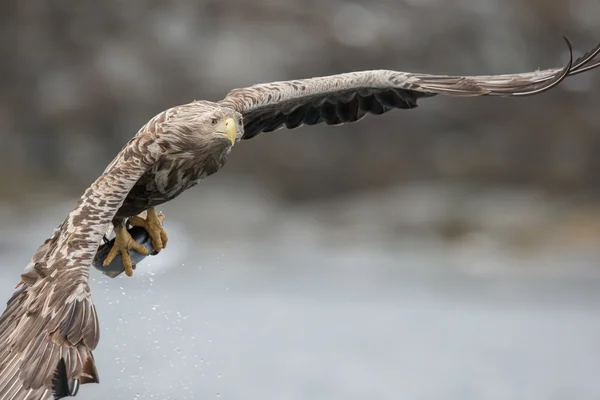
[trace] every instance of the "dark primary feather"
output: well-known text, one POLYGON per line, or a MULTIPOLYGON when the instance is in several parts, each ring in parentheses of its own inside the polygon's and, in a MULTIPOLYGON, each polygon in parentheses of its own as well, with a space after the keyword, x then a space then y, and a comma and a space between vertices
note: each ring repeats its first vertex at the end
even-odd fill
POLYGON ((538 94, 555 87, 565 78, 599 67, 600 60, 595 60, 600 51, 600 44, 576 60, 572 61, 572 49, 570 41, 565 37, 569 50, 570 59, 566 67, 528 73, 486 76, 448 76, 380 70, 357 72, 299 80, 268 83, 233 90, 219 103, 242 113, 244 120, 244 139, 250 139, 262 132, 270 132, 284 127, 289 129, 322 123, 334 125, 358 121, 369 114, 379 115, 394 109, 411 109, 417 107, 418 98, 438 95, 457 96, 526 96, 538 94))
POLYGON ((303 125, 312 125, 323 123, 330 125, 336 125, 357 121, 369 114, 380 115, 395 108, 402 109, 408 109, 417 107, 417 98, 433 96, 430 94, 398 89, 384 90, 364 89, 360 91, 344 91, 321 97, 294 107, 284 108, 278 112, 273 112, 273 109, 259 109, 245 114, 244 133, 243 139, 251 138, 260 132, 270 132, 283 127, 293 129, 303 125))

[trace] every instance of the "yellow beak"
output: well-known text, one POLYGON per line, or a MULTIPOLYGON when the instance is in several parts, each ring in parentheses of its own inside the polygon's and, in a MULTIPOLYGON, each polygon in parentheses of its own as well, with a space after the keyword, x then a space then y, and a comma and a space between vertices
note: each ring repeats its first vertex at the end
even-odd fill
POLYGON ((233 146, 235 144, 237 136, 237 125, 234 119, 232 118, 228 118, 222 123, 223 125, 223 129, 218 131, 226 135, 230 140, 233 146))

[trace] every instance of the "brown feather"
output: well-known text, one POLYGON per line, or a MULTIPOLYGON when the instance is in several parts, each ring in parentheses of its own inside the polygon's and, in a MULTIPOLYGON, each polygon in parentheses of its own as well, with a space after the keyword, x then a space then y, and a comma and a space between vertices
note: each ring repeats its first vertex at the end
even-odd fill
MULTIPOLYGON (((64 363, 67 371, 74 375, 68 377, 71 383, 82 379, 88 382, 97 380, 91 352, 97 345, 99 337, 97 317, 87 283, 88 269, 103 233, 131 188, 148 167, 147 155, 141 152, 139 157, 133 158, 129 162, 121 161, 114 163, 112 169, 106 172, 85 192, 78 205, 56 232, 35 254, 38 259, 33 268, 25 274, 28 282, 11 297, 4 312, 0 318, 0 342, 3 349, 0 353, 0 400, 24 399, 33 400, 44 399, 51 395, 53 380, 60 365, 64 363), (96 199, 100 196, 108 200, 105 207, 98 208, 96 199), (79 357, 69 357, 74 346, 78 349, 79 357), (83 370, 88 375, 82 376, 83 370)), ((139 149, 144 147, 143 139, 132 144, 139 149)))
POLYGON ((209 123, 212 115, 240 118, 239 114, 209 102, 194 102, 167 110, 152 118, 111 162, 104 172, 85 192, 72 212, 47 240, 38 248, 22 278, 23 286, 13 294, 0 318, 0 400, 44 400, 53 394, 58 398, 74 395, 80 384, 99 382, 98 374, 92 353, 99 341, 99 327, 97 314, 87 282, 90 266, 101 240, 111 221, 135 215, 147 208, 172 199, 204 177, 216 172, 226 162, 232 142, 214 135, 209 123))
POLYGON ((449 76, 381 70, 355 72, 315 78, 259 84, 230 91, 220 104, 237 110, 244 116, 244 139, 250 139, 262 132, 270 132, 284 127, 289 129, 321 123, 332 125, 355 122, 369 114, 380 115, 394 109, 415 109, 420 98, 441 95, 465 97, 480 96, 527 96, 541 93, 558 85, 565 77, 575 75, 599 67, 600 61, 596 59, 600 50, 600 44, 573 62, 571 42, 565 37, 571 56, 570 61, 565 67, 527 73, 485 76, 449 76))

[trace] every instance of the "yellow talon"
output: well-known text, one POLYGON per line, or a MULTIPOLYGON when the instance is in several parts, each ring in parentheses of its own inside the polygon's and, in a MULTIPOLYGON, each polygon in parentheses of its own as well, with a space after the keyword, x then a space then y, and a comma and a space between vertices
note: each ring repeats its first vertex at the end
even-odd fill
POLYGON ((103 263, 104 266, 108 266, 119 253, 121 256, 126 276, 132 276, 133 272, 133 265, 129 254, 129 250, 132 249, 144 255, 148 255, 148 249, 134 240, 124 226, 115 227, 115 233, 116 235, 114 244, 103 263))
POLYGON ((145 219, 138 216, 131 217, 128 221, 130 225, 144 228, 148 233, 151 239, 152 246, 157 252, 165 248, 168 240, 167 235, 162 226, 162 223, 164 219, 164 215, 158 214, 154 208, 149 208, 147 211, 147 215, 145 219))

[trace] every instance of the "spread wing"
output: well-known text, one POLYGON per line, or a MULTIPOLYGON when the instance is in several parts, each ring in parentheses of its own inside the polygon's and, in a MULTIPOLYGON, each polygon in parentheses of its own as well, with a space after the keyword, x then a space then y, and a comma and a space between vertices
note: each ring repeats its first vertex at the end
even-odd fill
POLYGON ((485 76, 448 76, 380 70, 356 72, 307 79, 260 84, 230 91, 220 104, 233 108, 242 114, 244 119, 244 139, 250 139, 262 132, 270 132, 284 127, 291 129, 304 125, 323 123, 334 125, 358 121, 368 114, 379 115, 393 109, 408 109, 417 107, 417 100, 422 97, 429 97, 439 94, 451 96, 526 96, 543 92, 559 84, 565 77, 581 73, 600 66, 600 60, 594 60, 600 51, 600 45, 573 62, 571 42, 565 37, 570 53, 570 61, 565 67, 527 73, 485 76))
POLYGON ((44 400, 53 395, 58 398, 74 394, 82 383, 99 382, 92 353, 99 340, 98 320, 87 283, 89 269, 102 237, 116 212, 137 180, 151 166, 154 142, 146 135, 138 135, 129 142, 104 172, 86 191, 76 207, 54 233, 38 250, 32 260, 33 268, 21 276, 24 284, 9 300, 6 309, 0 318, 0 400, 44 400))

